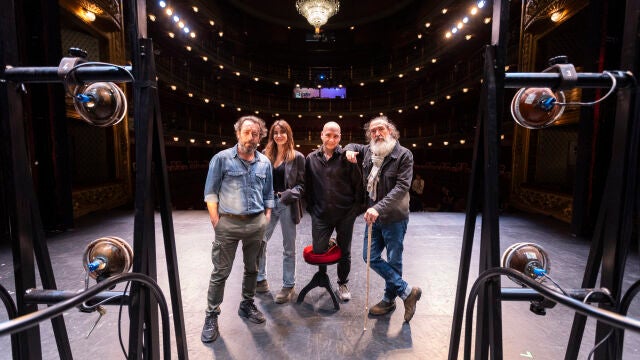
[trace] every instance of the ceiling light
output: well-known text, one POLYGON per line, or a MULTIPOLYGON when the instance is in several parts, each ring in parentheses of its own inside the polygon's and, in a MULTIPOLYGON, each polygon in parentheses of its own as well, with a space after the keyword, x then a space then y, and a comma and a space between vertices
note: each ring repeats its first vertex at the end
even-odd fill
POLYGON ((215 22, 212 20, 210 20, 209 23, 212 27, 213 26, 215 25, 215 22))
POLYGON ((224 108, 226 106, 224 105, 226 104, 222 103, 221 102, 220 107, 224 108))
POLYGON ((317 118, 320 119, 323 117, 321 115, 317 115, 317 118))
POLYGON ((504 140, 505 139, 505 135, 503 134, 501 134, 500 137, 501 140, 504 140))
POLYGON ((258 77, 254 77, 254 81, 257 81, 255 82, 259 81, 259 78, 258 77))
POLYGON ((199 11, 198 7, 194 6, 192 8, 195 13, 197 13, 199 11))
POLYGON ((447 8, 444 8, 441 10, 442 14, 446 14, 448 10, 447 8))
POLYGON ((195 32, 191 32, 190 35, 191 38, 195 38, 196 36, 195 32))
POLYGON ((462 89, 463 93, 467 93, 469 89, 468 88, 464 88, 462 89))
POLYGON ((465 144, 466 142, 466 140, 464 139, 460 139, 459 143, 460 141, 460 144, 465 144))
POLYGON ((173 15, 173 12, 171 8, 167 8, 165 11, 165 13, 169 16, 173 15))
POLYGON ((560 10, 553 12, 550 17, 551 21, 556 22, 561 21, 564 16, 565 12, 560 10))
POLYGON ((427 146, 428 145, 430 147, 433 145, 432 142, 428 142, 427 146))
POLYGON ((328 19, 338 12, 340 3, 336 0, 296 0, 296 8, 300 14, 304 16, 311 25, 315 27, 316 34, 319 34, 321 26, 327 23, 328 19))
POLYGON ((417 35, 418 39, 421 39, 422 38, 422 34, 420 33, 417 35))
POLYGON ((191 98, 194 96, 193 93, 188 93, 188 96, 191 98))
POLYGON ((298 114, 298 118, 302 118, 302 115, 300 114, 298 114))
POLYGON ((219 67, 221 70, 225 68, 224 67, 221 63, 219 66, 219 67))
POLYGON ((344 86, 341 84, 339 84, 338 87, 341 88, 344 86))
POLYGON ((443 141, 443 145, 448 146, 449 142, 447 141, 443 141))
POLYGON ((195 143, 195 139, 191 138, 190 141, 190 143, 193 143, 191 144, 195 143))
POLYGON ((191 30, 187 27, 184 27, 183 31, 186 33, 189 33, 190 31, 191 30))
POLYGON ((208 57, 206 56, 202 56, 202 60, 206 62, 207 60, 208 62, 208 57))
POLYGON ((432 25, 430 24, 432 23, 428 22, 426 24, 425 22, 425 27, 428 28, 432 25))
POLYGON ((404 75, 401 73, 399 74, 398 75, 399 78, 403 78, 404 75))
POLYGON ((275 85, 279 85, 279 82, 277 81, 274 82, 275 85))
POLYGON ((449 100, 451 99, 451 96, 450 95, 446 95, 446 99, 449 100))
POLYGON ((437 58, 432 58, 431 61, 432 63, 436 63, 437 62, 437 58))
POLYGON ((236 77, 237 76, 240 76, 240 72, 235 72, 236 77))
POLYGON ((466 24, 469 22, 469 18, 465 16, 462 20, 463 23, 466 24))
POLYGON ((278 117, 279 117, 279 113, 275 113, 275 116, 278 117))
POLYGON ((453 27, 451 30, 452 35, 453 34, 457 33, 458 29, 457 27, 453 27))
POLYGON ((477 2, 477 7, 479 8, 483 8, 485 4, 485 1, 483 0, 481 0, 477 2))
POLYGON ((164 1, 159 1, 159 6, 163 8, 166 7, 166 2, 164 1))
POLYGON ((210 101, 210 99, 208 98, 204 98, 204 102, 207 103, 211 102, 210 101))
POLYGON ((472 37, 472 35, 468 34, 469 35, 465 35, 465 39, 468 40, 470 40, 472 37))
POLYGON ((415 110, 419 109, 419 106, 418 105, 414 105, 414 109, 417 109, 415 110))
POLYGON ((415 67, 415 71, 417 72, 420 71, 420 67, 415 67))
POLYGON ((148 16, 151 21, 155 22, 156 18, 157 17, 153 14, 149 14, 148 16))
POLYGON ((192 49, 192 47, 191 46, 187 46, 185 47, 187 51, 191 51, 192 49))
POLYGON ((477 7, 473 6, 470 10, 470 14, 472 15, 476 15, 478 11, 477 7))
POLYGON ((206 140, 206 144, 210 144, 212 142, 210 140, 206 140))
POLYGON ((178 22, 178 27, 182 29, 182 27, 183 29, 185 25, 184 24, 184 23, 181 21, 178 22))
POLYGON ((484 21, 485 24, 489 24, 491 22, 491 18, 490 17, 486 17, 484 20, 484 21))
POLYGON ((176 85, 172 85, 170 86, 171 90, 176 91, 177 90, 177 86, 176 85))
POLYGON ((176 35, 172 32, 169 32, 168 34, 170 38, 174 38, 175 36, 176 35))
POLYGON ((359 114, 359 117, 363 118, 365 116, 363 114, 359 114))
POLYGON ((224 34, 223 31, 219 31, 218 35, 220 36, 218 37, 223 37, 224 34))
POLYGON ((463 25, 463 24, 462 22, 458 22, 456 26, 458 29, 462 29, 463 25))
POLYGON ((341 119, 344 117, 341 115, 337 116, 341 119))
POLYGON ((177 137, 173 137, 173 141, 175 142, 179 141, 179 138, 177 137))
POLYGON ((256 110, 256 111, 253 112, 257 115, 258 113, 259 115, 259 111, 256 110))
POLYGON ((84 10, 84 15, 85 19, 86 19, 90 22, 92 22, 96 20, 96 15, 94 12, 87 10, 85 12, 84 10))
POLYGON ((226 141, 222 141, 221 144, 222 145, 226 145, 226 141))
POLYGON ((239 107, 238 106, 236 110, 239 112, 243 110, 239 107))
POLYGON ((383 79, 378 80, 381 82, 379 83, 384 83, 385 80, 383 79))
POLYGON ((350 26, 350 30, 354 30, 355 28, 355 26, 350 26))
POLYGON ((433 100, 432 99, 429 103, 431 104, 429 105, 435 105, 435 101, 433 100))
POLYGON ((450 38, 452 36, 451 32, 447 32, 445 35, 445 38, 450 38))
POLYGON ((415 148, 417 145, 416 143, 413 143, 412 146, 413 147, 415 148))
POLYGON ((361 81, 360 86, 364 86, 364 83, 362 82, 361 81))
POLYGON ((296 148, 299 148, 301 146, 298 144, 296 144, 296 148))
POLYGON ((179 16, 175 15, 173 17, 173 21, 176 23, 178 23, 180 19, 179 16))
POLYGON ((401 113, 404 111, 401 109, 396 110, 399 112, 397 113, 401 113))

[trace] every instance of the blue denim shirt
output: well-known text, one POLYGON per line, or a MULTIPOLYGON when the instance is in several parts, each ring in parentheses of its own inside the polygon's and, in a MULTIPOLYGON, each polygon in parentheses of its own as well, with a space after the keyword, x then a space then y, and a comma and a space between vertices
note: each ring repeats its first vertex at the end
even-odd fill
POLYGON ((226 149, 216 154, 210 162, 209 168, 204 191, 204 202, 217 202, 219 212, 224 213, 240 215, 254 214, 275 206, 273 188, 272 167, 270 162, 266 156, 256 151, 254 160, 248 165, 238 157, 237 144, 232 148, 226 149))

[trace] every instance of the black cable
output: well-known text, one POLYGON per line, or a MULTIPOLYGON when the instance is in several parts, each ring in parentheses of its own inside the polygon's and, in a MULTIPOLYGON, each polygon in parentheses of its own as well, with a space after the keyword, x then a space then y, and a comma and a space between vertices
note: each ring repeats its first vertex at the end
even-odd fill
POLYGON ((545 273, 543 276, 551 281, 561 292, 563 294, 566 296, 568 296, 568 295, 564 289, 552 278, 547 274, 545 273))
POLYGON ((640 292, 640 280, 638 280, 628 289, 622 298, 618 309, 621 314, 626 315, 631 303, 636 295, 640 292))
POLYGON ((45 309, 26 314, 15 319, 0 323, 0 337, 9 334, 22 331, 32 327, 43 321, 53 318, 78 305, 101 292, 114 286, 119 283, 127 281, 136 281, 142 283, 152 292, 158 303, 161 314, 163 338, 163 345, 164 359, 171 359, 169 311, 166 300, 162 291, 155 281, 150 277, 144 274, 138 273, 127 273, 113 276, 91 287, 75 296, 60 302, 45 309))
POLYGON ((595 317, 597 319, 614 327, 634 331, 640 333, 640 321, 632 319, 614 312, 603 309, 596 308, 571 298, 540 284, 526 276, 520 272, 509 268, 492 268, 481 273, 474 283, 469 293, 465 315, 465 326, 464 359, 470 360, 471 337, 475 299, 477 298, 480 287, 489 279, 496 276, 505 275, 516 278, 521 281, 524 285, 535 290, 543 296, 548 299, 571 308, 582 315, 595 317))
POLYGON ((124 358, 127 359, 128 355, 123 342, 122 338, 121 327, 121 323, 122 309, 124 304, 125 296, 124 296, 126 293, 130 284, 130 280, 126 285, 123 291, 123 297, 121 298, 121 302, 119 307, 118 318, 118 337, 121 349, 124 355, 124 358))
POLYGON ((111 66, 120 70, 124 72, 131 77, 132 81, 135 82, 135 79, 132 73, 123 66, 113 64, 109 63, 99 62, 82 62, 84 63, 77 64, 66 73, 63 78, 63 85, 68 94, 74 99, 74 94, 70 91, 68 82, 69 80, 69 76, 79 68, 83 67, 100 65, 105 66, 111 66))
POLYGON ((9 320, 10 319, 16 318, 18 313, 17 310, 16 306, 9 292, 1 285, 0 286, 0 299, 3 303, 6 309, 8 316, 9 320))
MULTIPOLYGON (((613 298, 608 290, 594 289, 587 293, 584 298, 583 303, 587 304, 589 297, 595 294, 602 294, 606 296, 610 302, 610 303, 615 309, 616 305, 615 299, 613 298)), ((611 329, 598 343, 593 346, 588 355, 587 360, 590 360, 597 349, 599 347, 607 341, 613 333, 614 329, 611 329)))

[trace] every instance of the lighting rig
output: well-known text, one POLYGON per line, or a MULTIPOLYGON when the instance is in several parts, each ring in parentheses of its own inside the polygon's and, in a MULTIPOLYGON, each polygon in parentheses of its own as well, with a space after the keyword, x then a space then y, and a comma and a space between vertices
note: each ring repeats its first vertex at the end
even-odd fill
POLYGON ((169 191, 152 43, 146 36, 146 0, 124 1, 128 41, 131 47, 132 66, 124 66, 86 61, 87 54, 79 49, 71 49, 68 57, 63 58, 58 67, 19 67, 14 0, 0 3, 0 12, 8 15, 0 25, 0 123, 4 137, 2 146, 3 182, 7 187, 12 247, 15 273, 16 303, 0 285, 0 298, 8 310, 10 320, 0 323, 0 336, 11 334, 13 359, 38 359, 42 357, 38 323, 50 319, 61 359, 73 359, 62 313, 76 306, 82 311, 104 313, 104 305, 127 305, 129 309, 129 342, 127 359, 155 359, 160 357, 158 317, 162 320, 162 342, 164 359, 170 359, 174 350, 180 359, 188 358, 169 191), (84 121, 93 126, 106 127, 119 123, 127 114, 127 100, 123 90, 115 82, 132 82, 136 153, 135 210, 133 247, 121 238, 109 236, 98 239, 88 244, 83 257, 83 263, 86 274, 84 291, 78 292, 57 289, 30 172, 23 118, 22 95, 30 83, 61 83, 72 98, 76 110, 84 121), (156 283, 155 227, 154 210, 156 206, 151 184, 152 174, 159 189, 158 205, 161 216, 175 335, 175 350, 171 349, 169 309, 163 293, 156 283), (131 283, 131 290, 122 292, 108 291, 121 282, 131 283), (34 257, 37 262, 43 289, 36 289, 34 257), (38 310, 37 304, 49 304, 46 309, 38 310), (89 278, 94 278, 98 283, 89 287, 89 278))

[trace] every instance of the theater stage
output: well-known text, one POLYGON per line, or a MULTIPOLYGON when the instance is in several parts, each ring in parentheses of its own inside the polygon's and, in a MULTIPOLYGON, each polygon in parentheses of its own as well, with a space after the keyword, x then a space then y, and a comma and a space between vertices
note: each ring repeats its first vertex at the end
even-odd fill
MULTIPOLYGON (((352 250, 352 270, 349 284, 353 299, 336 312, 326 291, 317 287, 309 293, 302 304, 275 305, 273 298, 281 285, 281 235, 278 227, 268 246, 268 278, 272 294, 256 296, 256 303, 266 316, 266 323, 257 325, 246 321, 236 314, 241 295, 242 258, 238 256, 228 281, 219 321, 221 336, 215 343, 204 344, 200 341, 209 275, 211 270, 210 250, 213 233, 206 211, 177 211, 173 213, 189 355, 191 359, 443 359, 447 357, 465 214, 457 213, 411 213, 404 251, 404 277, 413 286, 422 286, 423 295, 413 319, 409 324, 403 323, 403 308, 401 300, 392 315, 368 319, 367 331, 363 333, 363 313, 365 301, 366 264, 362 260, 364 221, 359 217, 355 226, 352 250)), ((526 214, 503 214, 500 219, 501 251, 516 242, 534 242, 543 246, 551 255, 551 276, 565 288, 574 288, 580 285, 589 249, 588 241, 571 237, 567 225, 552 219, 526 214)), ((558 304, 541 317, 530 312, 528 302, 503 302, 504 359, 563 359, 573 319, 573 311, 558 304)), ((87 216, 78 221, 76 229, 50 238, 48 244, 58 289, 79 290, 84 286, 82 255, 85 245, 98 237, 115 235, 132 242, 133 212, 115 211, 87 216)), ((107 312, 89 338, 85 338, 97 316, 72 310, 64 314, 74 359, 100 358, 107 359, 124 359, 118 340, 118 306, 107 306, 107 312)), ((302 261, 302 247, 310 243, 310 217, 306 215, 298 228, 297 277, 296 290, 300 290, 311 279, 317 268, 302 261)), ((10 248, 5 246, 0 249, 0 284, 14 293, 13 272, 10 248)), ((43 359, 59 359, 49 321, 41 324, 43 359)), ((157 215, 158 261, 159 283, 169 298, 160 221, 157 215)), ((623 291, 640 278, 640 259, 636 251, 629 256, 623 291)), ((625 336, 624 359, 640 359, 640 334, 627 332, 625 336)), ((595 321, 588 320, 579 358, 585 359, 594 342, 595 321)), ((385 283, 372 271, 370 289, 370 305, 379 301, 385 283)), ((0 338, 0 359, 10 359, 10 337, 0 338)), ((479 235, 477 231, 470 277, 472 282, 477 274, 479 235)), ((640 298, 631 305, 630 316, 640 319, 640 298)), ((122 334, 127 345, 128 321, 125 307, 122 318, 122 334)), ((334 285, 337 277, 335 266, 329 266, 329 274, 334 285)), ((0 307, 0 322, 8 319, 4 309, 0 307)), ((505 278, 502 286, 512 286, 511 281, 505 278)))

